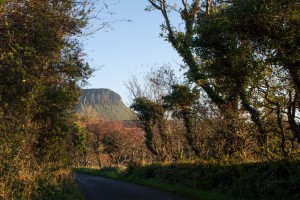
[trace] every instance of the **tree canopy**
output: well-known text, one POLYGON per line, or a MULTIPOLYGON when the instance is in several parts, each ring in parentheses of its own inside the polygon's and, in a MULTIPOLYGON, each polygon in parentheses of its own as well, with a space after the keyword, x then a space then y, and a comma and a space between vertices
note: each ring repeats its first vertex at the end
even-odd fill
MULTIPOLYGON (((300 128, 298 120, 299 104, 299 63, 300 58, 299 49, 300 23, 299 1, 291 1, 267 0, 263 1, 239 0, 229 1, 207 0, 190 0, 173 3, 167 0, 149 0, 149 6, 147 10, 151 11, 155 10, 160 12, 164 20, 162 31, 166 39, 182 58, 188 70, 185 75, 186 79, 193 84, 210 99, 220 112, 220 117, 226 119, 226 128, 220 131, 229 137, 227 141, 231 146, 236 141, 240 141, 241 126, 237 123, 246 119, 251 121, 255 128, 255 137, 262 153, 266 156, 275 151, 272 146, 271 138, 278 137, 280 142, 276 144, 284 157, 294 151, 289 147, 295 141, 299 142, 300 128), (177 14, 181 20, 179 25, 172 23, 172 17, 177 14)), ((164 98, 175 108, 172 112, 184 111, 182 102, 192 102, 194 98, 187 94, 181 94, 185 86, 173 86, 171 93, 164 98)), ((183 114, 182 119, 186 121, 183 114)))

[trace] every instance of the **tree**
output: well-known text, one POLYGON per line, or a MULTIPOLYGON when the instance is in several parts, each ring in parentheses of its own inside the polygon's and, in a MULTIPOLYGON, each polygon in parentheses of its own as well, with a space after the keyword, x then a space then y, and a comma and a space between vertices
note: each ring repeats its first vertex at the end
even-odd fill
POLYGON ((194 152, 199 158, 200 154, 200 151, 196 144, 195 130, 197 118, 197 114, 193 108, 193 105, 197 104, 197 102, 199 99, 199 91, 195 88, 191 90, 188 85, 173 85, 172 88, 172 92, 168 95, 164 96, 163 99, 165 103, 167 108, 171 108, 172 112, 173 110, 173 115, 178 118, 183 119, 186 131, 185 136, 187 142, 194 152))
MULTIPOLYGON (((287 113, 289 123, 291 130, 293 130, 295 138, 299 141, 300 135, 300 128, 295 119, 297 110, 298 109, 295 105, 298 100, 299 88, 299 74, 300 58, 299 51, 300 47, 299 40, 300 35, 299 26, 300 13, 299 11, 300 5, 298 1, 263 1, 259 2, 243 1, 237 1, 228 11, 228 15, 234 22, 232 26, 244 38, 251 41, 252 45, 256 47, 265 58, 265 63, 271 65, 273 71, 285 71, 286 75, 284 75, 290 79, 283 82, 289 81, 293 89, 284 95, 289 98, 289 103, 287 113), (242 18, 237 15, 242 12, 249 17, 246 18, 242 18)), ((281 105, 284 102, 280 102, 281 105)))
POLYGON ((67 121, 67 116, 77 101, 77 97, 79 94, 79 81, 88 78, 91 71, 89 67, 83 60, 83 54, 79 42, 72 38, 72 36, 78 35, 85 24, 84 12, 80 13, 78 9, 79 4, 71 1, 64 1, 60 3, 48 1, 27 1, 24 3, 20 1, 13 1, 9 3, 2 3, 2 21, 1 27, 2 31, 1 52, 2 57, 1 61, 1 88, 2 96, 1 107, 4 113, 13 117, 20 118, 21 116, 26 117, 28 121, 32 120, 46 125, 37 137, 36 152, 42 156, 48 145, 53 144, 52 138, 59 137, 60 131, 65 132, 67 121))
POLYGON ((88 119, 83 118, 82 120, 85 125, 85 126, 88 131, 88 141, 89 145, 93 151, 97 161, 97 163, 100 168, 103 166, 101 158, 101 154, 103 153, 103 146, 101 142, 104 134, 103 127, 103 119, 94 117, 92 118, 86 118, 88 119))
MULTIPOLYGON (((208 81, 209 80, 204 71, 198 69, 201 64, 200 60, 200 64, 197 57, 195 56, 194 51, 197 47, 193 44, 196 31, 195 26, 196 25, 198 16, 206 14, 210 14, 211 6, 211 1, 205 1, 205 11, 201 9, 201 4, 200 0, 194 0, 189 3, 186 1, 182 1, 182 7, 176 9, 179 14, 184 24, 185 31, 176 30, 172 24, 168 14, 170 11, 175 9, 173 6, 170 6, 166 0, 149 0, 152 7, 149 7, 148 10, 155 9, 159 10, 164 18, 165 24, 161 27, 166 31, 167 35, 166 38, 171 44, 183 59, 187 66, 189 70, 187 76, 193 81, 201 86, 208 95, 213 101, 215 103, 220 106, 227 104, 226 100, 220 95, 208 81)), ((228 97, 229 99, 234 97, 228 97)))
MULTIPOLYGON (((249 91, 251 92, 251 84, 256 82, 262 75, 263 71, 263 62, 259 57, 255 56, 257 52, 250 42, 243 40, 237 32, 232 27, 232 22, 226 14, 226 9, 204 16, 198 16, 198 20, 195 26, 195 36, 194 43, 196 56, 202 61, 199 65, 199 71, 206 74, 207 82, 213 87, 215 92, 223 99, 222 102, 216 101, 211 97, 212 101, 217 104, 222 113, 228 122, 228 126, 229 138, 234 138, 238 130, 236 125, 240 119, 243 111, 239 107, 239 103, 242 105, 243 109, 249 112, 252 120, 256 125, 258 132, 257 140, 262 149, 266 145, 267 135, 267 131, 261 119, 261 114, 258 109, 251 105, 251 95, 249 91)), ((228 143, 234 143, 230 139, 228 143)))
MULTIPOLYGON (((234 34, 226 29, 228 24, 225 18, 217 15, 221 6, 217 1, 202 1, 198 0, 188 1, 182 1, 180 5, 172 6, 165 0, 149 0, 151 5, 149 10, 155 9, 160 11, 164 19, 165 24, 161 27, 166 34, 166 38, 182 58, 188 69, 186 76, 189 80, 193 82, 202 89, 219 109, 223 117, 227 119, 227 123, 226 134, 228 138, 228 146, 233 146, 235 140, 238 140, 238 128, 237 123, 240 119, 241 114, 239 108, 239 92, 240 88, 243 83, 244 72, 240 72, 236 74, 237 70, 233 70, 238 66, 232 65, 233 61, 228 57, 234 46, 238 44, 234 34), (169 16, 170 11, 180 14, 183 29, 180 28, 176 29, 169 16), (242 80, 234 81, 231 80, 236 77, 240 77, 242 80), (221 32, 223 34, 217 34, 221 32)), ((242 48, 236 49, 235 53, 248 50, 242 46, 242 48)), ((233 154, 233 150, 229 150, 229 154, 233 154)))
MULTIPOLYGON (((204 1, 204 9, 200 0, 182 1, 181 6, 170 6, 166 0, 149 0, 152 7, 162 13, 165 23, 162 27, 166 34, 167 39, 177 51, 188 67, 187 77, 203 89, 211 100, 216 104, 228 122, 227 130, 230 138, 234 138, 239 132, 237 122, 248 113, 257 130, 256 137, 260 147, 267 156, 272 145, 271 139, 278 135, 281 139, 281 149, 284 156, 288 154, 285 148, 289 134, 284 118, 285 116, 297 141, 299 137, 299 125, 296 120, 297 116, 298 88, 299 71, 299 1, 227 1, 222 3, 218 1, 204 1), (169 16, 169 11, 179 11, 185 30, 175 29, 169 16), (280 88, 283 92, 277 92, 280 88)), ((228 141, 231 147, 233 143, 231 139, 228 141)))
POLYGON ((143 86, 140 85, 135 78, 131 79, 126 85, 131 94, 133 101, 131 107, 137 114, 138 119, 145 132, 146 140, 146 145, 150 151, 155 156, 160 160, 164 160, 168 159, 177 160, 183 158, 183 151, 185 144, 183 137, 180 130, 183 130, 181 122, 171 119, 170 112, 165 106, 163 101, 163 97, 169 94, 172 90, 172 86, 181 81, 176 75, 169 65, 164 65, 157 68, 151 68, 150 72, 146 73, 143 86))
MULTIPOLYGON (((72 138, 74 154, 74 158, 78 158, 79 157, 75 154, 78 153, 82 153, 84 161, 82 165, 87 166, 88 162, 88 158, 87 151, 88 153, 87 144, 87 128, 82 125, 78 123, 74 123, 73 128, 72 134, 72 138)), ((80 162, 77 163, 80 164, 80 162)))
POLYGON ((93 166, 98 165, 100 168, 115 165, 123 165, 131 163, 141 163, 149 154, 145 149, 145 141, 144 135, 142 130, 136 126, 136 124, 132 122, 114 121, 108 120, 101 118, 93 116, 94 117, 88 117, 82 116, 77 123, 81 125, 86 132, 85 145, 86 145, 87 155, 88 161, 86 162, 89 166, 93 166))
POLYGON ((11 191, 21 191, 13 196, 3 196, 9 199, 22 199, 31 198, 33 194, 32 188, 38 188, 32 184, 42 183, 48 177, 38 176, 32 173, 33 169, 40 169, 36 174, 51 174, 69 164, 69 153, 73 120, 74 107, 80 93, 80 85, 84 84, 92 71, 88 64, 84 60, 84 54, 80 42, 75 38, 81 35, 82 29, 88 24, 90 1, 80 1, 66 0, 62 1, 42 0, 30 0, 26 1, 16 0, 10 1, 0 1, 0 105, 1 121, 0 126, 1 138, 1 147, 6 153, 0 156, 1 163, 5 163, 9 166, 1 181, 6 178, 11 181, 2 191, 9 191, 9 186, 13 187, 11 191), (24 181, 19 179, 16 172, 21 172, 25 169, 32 177, 33 182, 29 179, 24 181))
POLYGON ((132 103, 131 108, 135 110, 145 132, 145 138, 146 138, 145 142, 147 147, 153 155, 154 155, 161 161, 166 160, 167 156, 166 151, 167 137, 165 127, 165 112, 163 108, 160 104, 153 102, 148 99, 144 97, 134 99, 133 105, 132 103))

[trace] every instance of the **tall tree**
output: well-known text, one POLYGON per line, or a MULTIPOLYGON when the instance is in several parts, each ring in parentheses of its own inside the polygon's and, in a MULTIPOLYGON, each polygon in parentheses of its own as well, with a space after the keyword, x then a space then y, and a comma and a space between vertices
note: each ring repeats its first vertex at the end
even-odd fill
MULTIPOLYGON (((0 1, 0 117, 1 147, 6 153, 0 156, 1 163, 8 163, 8 174, 2 175, 13 181, 19 180, 11 170, 19 171, 24 170, 32 171, 29 167, 37 169, 39 165, 41 170, 49 163, 55 164, 58 169, 68 163, 68 154, 70 134, 73 117, 73 111, 80 92, 80 85, 85 83, 92 71, 88 64, 84 60, 84 54, 80 42, 75 38, 81 35, 82 30, 87 24, 90 2, 86 0, 81 1, 67 0, 12 0, 10 1, 0 1)), ((13 183, 14 191, 24 191, 24 195, 27 195, 23 184, 13 183)), ((31 198, 20 195, 14 198, 31 198)))
MULTIPOLYGON (((240 71, 236 70, 240 64, 250 58, 247 54, 249 50, 246 45, 242 45, 237 49, 238 41, 235 34, 228 29, 229 23, 223 16, 218 15, 220 9, 225 6, 217 2, 208 0, 204 1, 197 0, 187 1, 181 1, 180 5, 172 6, 167 0, 149 0, 151 5, 149 9, 155 9, 161 12, 165 22, 162 27, 166 34, 167 39, 183 59, 188 69, 186 75, 190 81, 194 82, 197 86, 201 87, 212 101, 220 110, 223 117, 227 119, 228 124, 226 130, 228 137, 228 146, 232 146, 237 136, 238 128, 236 125, 241 115, 239 105, 239 91, 245 80, 245 71, 240 71), (179 13, 183 26, 177 29, 171 22, 170 15, 171 10, 179 13), (244 60, 237 60, 237 56, 242 52, 245 56, 244 60), (234 81, 237 76, 241 80, 234 81)), ((225 5, 230 5, 226 1, 225 5)))
MULTIPOLYGON (((295 106, 299 100, 299 85, 300 49, 300 42, 299 44, 300 32, 299 28, 300 26, 300 4, 297 0, 289 1, 275 1, 262 1, 258 2, 246 1, 236 1, 228 11, 228 17, 235 23, 232 23, 232 28, 236 30, 245 40, 251 41, 251 44, 259 50, 259 54, 263 55, 265 58, 264 62, 272 66, 273 71, 286 71, 286 76, 292 85, 292 90, 285 94, 290 103, 287 110, 290 127, 298 141, 300 141, 300 127, 296 120, 296 113, 300 106, 295 106)), ((283 81, 284 79, 279 80, 283 81)))
POLYGON ((262 149, 267 149, 269 131, 281 135, 283 154, 287 154, 284 149, 285 135, 289 132, 283 123, 282 116, 286 115, 290 128, 294 133, 295 138, 299 141, 300 129, 296 119, 297 117, 299 93, 298 89, 299 75, 299 1, 240 1, 201 1, 197 0, 181 2, 181 6, 170 6, 166 0, 148 0, 154 9, 160 10, 165 21, 162 29, 166 31, 168 40, 181 56, 188 67, 187 77, 201 87, 218 107, 227 120, 232 122, 228 124, 229 133, 239 132, 234 125, 244 111, 248 112, 252 121, 256 125, 258 142, 262 149), (176 29, 172 25, 169 12, 173 10, 179 12, 184 26, 184 30, 176 29), (272 121, 271 117, 267 117, 267 112, 271 112, 277 119, 274 123, 276 130, 266 125, 272 121), (275 91, 280 88, 284 90, 281 92, 275 91))

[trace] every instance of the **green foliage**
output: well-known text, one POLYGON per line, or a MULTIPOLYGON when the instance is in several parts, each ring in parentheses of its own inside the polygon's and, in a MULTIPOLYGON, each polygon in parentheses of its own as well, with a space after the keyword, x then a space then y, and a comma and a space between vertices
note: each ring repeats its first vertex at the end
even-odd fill
POLYGON ((137 112, 137 116, 142 125, 145 132, 146 139, 145 142, 147 147, 153 155, 158 156, 159 160, 164 160, 165 155, 163 155, 162 149, 157 149, 157 146, 161 145, 156 143, 155 138, 160 137, 163 143, 166 140, 163 127, 164 125, 164 119, 165 115, 164 113, 165 111, 162 105, 158 103, 156 103, 144 97, 140 97, 135 99, 134 98, 134 102, 131 106, 131 108, 137 112), (158 130, 156 132, 155 129, 156 125, 158 130))
POLYGON ((177 110, 181 110, 182 114, 186 112, 188 112, 189 113, 192 105, 196 103, 199 99, 200 95, 198 90, 196 88, 190 89, 189 86, 185 85, 173 85, 172 88, 172 93, 163 97, 163 99, 168 107, 174 107, 175 113, 177 110))
MULTIPOLYGON (((299 52, 300 48, 299 41, 300 34, 299 29, 300 13, 299 11, 300 5, 298 1, 262 1, 253 3, 252 1, 237 1, 232 7, 225 11, 226 14, 232 23, 231 26, 245 41, 251 42, 251 45, 256 48, 259 54, 265 56, 263 68, 265 69, 271 65, 272 67, 271 73, 275 73, 281 70, 281 75, 279 75, 277 81, 271 82, 269 78, 266 85, 268 89, 264 91, 267 102, 277 110, 282 107, 287 107, 287 116, 291 130, 292 130, 295 137, 299 142, 300 135, 299 126, 295 119, 295 114, 299 107, 295 106, 295 102, 298 101, 298 97, 300 85, 299 76, 300 56, 299 52), (282 85, 285 85, 283 97, 277 98, 281 95, 269 90, 273 89, 278 91, 282 85), (274 94, 272 98, 272 93, 277 95, 276 101, 274 101, 274 94), (248 17, 240 17, 241 12, 242 14, 248 17)), ((265 76, 270 76, 270 72, 269 74, 265 74, 265 76)))
MULTIPOLYGON (((287 1, 271 0, 255 1, 247 0, 230 1, 213 3, 209 0, 203 2, 195 0, 181 3, 178 8, 173 8, 169 1, 165 0, 149 1, 153 8, 161 12, 165 22, 162 28, 171 44, 183 59, 188 70, 185 75, 188 80, 198 86, 219 110, 219 118, 227 119, 220 133, 226 140, 227 152, 231 157, 240 147, 233 146, 239 143, 241 134, 246 137, 247 133, 241 133, 241 123, 247 117, 247 124, 254 124, 254 134, 250 133, 252 141, 255 137, 261 156, 270 159, 286 157, 295 152, 291 147, 295 141, 300 142, 300 126, 298 121, 300 82, 299 76, 300 56, 299 40, 300 4, 297 0, 287 1), (181 28, 177 30, 172 23, 169 7, 178 10, 182 21, 181 28)), ((179 101, 191 98, 190 94, 183 94, 183 98, 171 93, 169 97, 175 96, 179 101)), ((173 113, 182 113, 182 107, 178 106, 178 102, 170 102, 175 104, 173 113)), ((181 116, 186 125, 187 133, 195 131, 189 131, 188 118, 181 116)))
POLYGON ((131 107, 133 109, 137 112, 138 112, 138 116, 140 120, 146 123, 153 123, 155 124, 157 120, 163 118, 164 114, 163 108, 157 103, 153 102, 145 97, 135 98, 134 102, 131 107))
POLYGON ((118 139, 118 134, 120 133, 107 133, 109 134, 105 134, 102 139, 102 143, 104 146, 103 152, 108 154, 112 154, 116 152, 119 152, 121 147, 121 141, 122 140, 118 139))
POLYGON ((200 97, 199 91, 195 88, 191 89, 186 85, 173 85, 172 88, 172 92, 168 95, 164 96, 163 99, 165 103, 168 108, 171 108, 171 111, 173 111, 173 115, 178 118, 184 120, 185 129, 186 129, 185 137, 188 143, 191 147, 196 155, 200 157, 200 150, 197 148, 196 143, 194 136, 195 128, 195 123, 197 119, 197 111, 195 111, 195 104, 197 104, 200 97))
POLYGON ((87 135, 87 131, 85 127, 78 123, 74 123, 73 126, 73 132, 72 130, 73 136, 73 145, 74 145, 76 150, 82 152, 86 151, 87 150, 86 143, 87 135))
POLYGON ((292 199, 298 199, 300 194, 296 182, 299 181, 300 176, 299 171, 299 162, 285 162, 271 163, 267 162, 265 163, 243 164, 197 163, 199 164, 177 164, 165 165, 157 164, 146 166, 128 168, 126 176, 152 180, 153 179, 160 183, 164 183, 174 185, 178 184, 195 190, 212 191, 229 194, 234 196, 238 199, 284 199, 288 196, 292 199))
POLYGON ((86 18, 88 2, 67 0, 59 1, 27 0, 0 1, 0 122, 1 142, 0 147, 3 153, 0 157, 0 170, 2 174, 0 183, 1 199, 28 199, 37 198, 41 192, 40 188, 48 186, 49 189, 59 188, 63 180, 71 174, 60 175, 60 169, 65 169, 70 160, 69 152, 71 141, 71 129, 74 118, 73 110, 78 98, 80 90, 79 86, 85 83, 86 79, 90 76, 92 71, 88 64, 84 62, 84 54, 79 41, 75 38, 81 35, 81 30, 87 22, 86 18), (57 186, 51 187, 52 183, 57 186))

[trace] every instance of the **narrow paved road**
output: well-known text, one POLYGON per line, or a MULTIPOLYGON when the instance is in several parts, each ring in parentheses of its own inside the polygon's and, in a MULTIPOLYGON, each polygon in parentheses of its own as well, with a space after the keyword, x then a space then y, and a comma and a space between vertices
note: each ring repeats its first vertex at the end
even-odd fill
POLYGON ((128 183, 109 179, 101 177, 93 176, 77 173, 75 175, 78 185, 86 200, 189 200, 189 198, 181 197, 174 194, 158 190, 158 189, 128 183))

